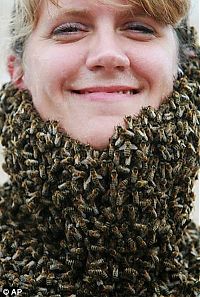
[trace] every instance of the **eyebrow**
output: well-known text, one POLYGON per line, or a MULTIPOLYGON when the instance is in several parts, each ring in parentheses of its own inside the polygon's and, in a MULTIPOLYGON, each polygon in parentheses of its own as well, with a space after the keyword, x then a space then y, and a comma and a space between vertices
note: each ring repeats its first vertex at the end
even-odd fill
POLYGON ((51 13, 51 17, 55 19, 57 19, 62 16, 82 16, 86 15, 88 16, 92 16, 92 14, 90 10, 88 9, 80 9, 70 8, 72 9, 68 8, 61 8, 59 9, 58 9, 56 13, 51 13))
MULTIPOLYGON (((93 15, 90 9, 84 8, 85 9, 67 8, 59 8, 56 13, 51 13, 51 15, 53 19, 57 19, 63 16, 70 16, 81 17, 85 16, 89 17, 93 17, 93 15)), ((125 7, 127 8, 116 9, 115 12, 115 14, 121 16, 138 16, 142 17, 147 16, 147 13, 142 9, 134 8, 129 8, 125 7)))

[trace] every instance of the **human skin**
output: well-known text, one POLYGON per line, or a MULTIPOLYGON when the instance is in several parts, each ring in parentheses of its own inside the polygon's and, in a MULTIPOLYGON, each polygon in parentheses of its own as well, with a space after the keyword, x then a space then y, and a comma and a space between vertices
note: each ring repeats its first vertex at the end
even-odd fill
MULTIPOLYGON (((148 15, 139 7, 133 7, 132 12, 128 9, 116 7, 91 0, 60 0, 57 7, 48 1, 42 1, 39 11, 39 18, 37 23, 26 43, 21 67, 22 75, 18 83, 20 87, 28 89, 32 95, 34 105, 44 120, 52 119, 58 120, 62 129, 73 138, 90 145, 96 149, 105 149, 116 125, 124 125, 124 115, 137 115, 142 107, 149 106, 158 107, 161 101, 173 91, 173 83, 177 70, 177 41, 172 27, 159 23, 148 15)), ((116 3, 125 3, 125 0, 117 0, 116 3)))

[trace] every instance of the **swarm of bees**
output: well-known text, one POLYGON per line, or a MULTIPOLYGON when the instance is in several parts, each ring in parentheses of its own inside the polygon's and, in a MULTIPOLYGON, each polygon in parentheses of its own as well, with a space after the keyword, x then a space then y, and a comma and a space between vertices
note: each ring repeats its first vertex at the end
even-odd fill
POLYGON ((0 124, 2 143, 5 148, 5 159, 4 170, 10 175, 10 181, 0 188, 0 232, 1 236, 0 251, 0 287, 12 286, 19 287, 23 290, 22 296, 71 296, 76 297, 103 296, 124 297, 128 296, 155 297, 161 296, 182 297, 197 297, 200 293, 199 273, 200 269, 199 255, 200 251, 199 231, 190 220, 190 213, 194 202, 193 186, 200 164, 199 152, 200 118, 200 96, 198 82, 184 76, 176 81, 173 94, 156 110, 150 107, 144 108, 138 117, 127 116, 124 121, 124 127, 117 127, 108 147, 105 151, 96 151, 89 146, 79 143, 60 131, 58 122, 52 121, 43 122, 33 106, 30 94, 26 91, 19 91, 9 84, 5 85, 0 93, 1 101, 0 124))

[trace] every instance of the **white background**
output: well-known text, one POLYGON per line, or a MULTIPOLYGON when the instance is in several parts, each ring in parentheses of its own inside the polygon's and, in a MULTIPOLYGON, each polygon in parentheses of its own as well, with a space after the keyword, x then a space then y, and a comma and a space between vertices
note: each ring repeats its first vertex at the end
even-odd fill
MULTIPOLYGON (((9 77, 7 73, 5 64, 8 48, 8 40, 7 25, 9 18, 9 13, 13 3, 13 0, 0 0, 0 58, 0 86, 3 82, 7 82, 9 79, 9 77)), ((192 0, 191 14, 189 20, 191 25, 195 27, 200 37, 200 0, 192 0)), ((196 194, 196 201, 194 210, 193 214, 193 218, 200 226, 200 182, 196 184, 195 190, 196 194)), ((3 155, 0 146, 0 184, 2 184, 7 178, 7 177, 3 172, 1 169, 1 164, 3 159, 3 155)), ((200 38, 199 36, 199 40, 200 42, 200 38)))

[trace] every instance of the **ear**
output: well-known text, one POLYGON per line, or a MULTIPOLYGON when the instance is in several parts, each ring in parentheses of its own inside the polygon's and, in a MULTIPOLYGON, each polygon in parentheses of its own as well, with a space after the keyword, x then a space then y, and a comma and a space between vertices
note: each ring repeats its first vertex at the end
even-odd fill
POLYGON ((20 89, 24 89, 25 88, 23 78, 23 72, 22 63, 20 59, 14 55, 9 55, 7 61, 7 69, 10 76, 12 82, 16 87, 20 89))

